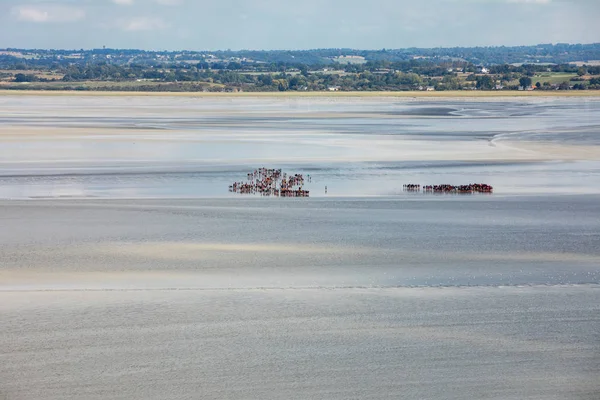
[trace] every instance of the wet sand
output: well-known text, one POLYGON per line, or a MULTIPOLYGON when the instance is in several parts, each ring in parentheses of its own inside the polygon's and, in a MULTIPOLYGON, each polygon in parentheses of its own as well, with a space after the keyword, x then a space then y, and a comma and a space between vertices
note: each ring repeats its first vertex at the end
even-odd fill
POLYGON ((313 175, 312 196, 323 196, 326 185, 330 196, 390 196, 401 192, 403 183, 435 184, 467 180, 484 181, 498 188, 497 194, 600 193, 600 137, 597 133, 600 125, 600 101, 593 99, 553 99, 427 100, 327 98, 318 99, 258 98, 80 97, 6 96, 0 98, 0 142, 5 150, 0 158, 0 197, 13 199, 67 197, 135 198, 148 197, 227 197, 227 186, 258 166, 274 166, 313 175))
POLYGON ((320 92, 299 92, 294 91, 280 92, 241 92, 235 93, 213 92, 145 92, 123 91, 66 91, 54 90, 50 91, 34 90, 0 90, 0 95, 13 96, 90 96, 121 97, 126 96, 149 97, 268 97, 282 98, 289 97, 299 97, 332 98, 340 97, 381 98, 409 98, 413 97, 424 98, 475 98, 479 99, 492 98, 516 98, 539 97, 562 97, 577 98, 600 97, 600 90, 570 91, 468 91, 399 91, 395 92, 387 91, 360 92, 356 91, 320 92))
POLYGON ((0 273, 0 393, 7 399, 64 399, 311 398, 335 399, 370 398, 596 399, 599 393, 600 345, 597 334, 600 329, 600 221, 599 196, 558 196, 498 199, 481 197, 444 199, 294 199, 288 202, 237 199, 155 200, 53 200, 1 201, 0 257, 3 261, 0 273))
POLYGON ((380 399, 403 398, 461 399, 597 399, 600 392, 597 333, 599 326, 598 287, 487 288, 290 290, 158 291, 2 293, 0 307, 3 328, 0 373, 2 380, 0 395, 8 399, 213 399, 234 398, 257 399, 380 399))
POLYGON ((226 99, 2 96, 0 100, 0 292, 0 399, 224 399, 351 399, 427 398, 432 399, 597 399, 600 393, 600 217, 599 103, 593 100, 396 101, 369 99, 226 99), (314 196, 307 199, 252 198, 228 194, 227 185, 255 167, 273 163, 312 175, 314 196), (401 192, 403 182, 448 183, 483 181, 497 187, 494 195, 430 196, 401 192))
POLYGON ((0 216, 5 223, 0 233, 3 289, 60 289, 74 286, 81 289, 166 288, 212 289, 216 288, 359 287, 372 286, 383 287, 471 285, 572 284, 600 282, 600 221, 589 216, 600 214, 599 195, 502 198, 483 196, 462 197, 306 199, 263 199, 117 200, 40 200, 0 202, 0 216))

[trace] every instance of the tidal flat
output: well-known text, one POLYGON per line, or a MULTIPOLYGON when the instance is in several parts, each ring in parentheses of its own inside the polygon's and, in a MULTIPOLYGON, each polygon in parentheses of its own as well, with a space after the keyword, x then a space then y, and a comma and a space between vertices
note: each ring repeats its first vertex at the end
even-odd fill
POLYGON ((600 179, 600 100, 589 98, 472 99, 171 97, 147 96, 4 96, 0 101, 0 399, 282 399, 368 399, 411 398, 450 399, 597 399, 600 394, 600 179), (248 197, 228 191, 228 185, 258 167, 281 168, 311 176, 311 198, 248 197), (403 191, 402 184, 476 183, 494 185, 494 194, 430 195, 403 191))

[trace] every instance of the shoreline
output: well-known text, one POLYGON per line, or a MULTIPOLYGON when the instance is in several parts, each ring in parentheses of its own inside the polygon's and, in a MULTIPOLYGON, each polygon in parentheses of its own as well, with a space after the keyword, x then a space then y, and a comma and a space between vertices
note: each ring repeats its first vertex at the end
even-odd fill
POLYGON ((565 97, 574 98, 578 97, 585 98, 600 98, 600 90, 570 91, 440 91, 436 92, 412 91, 393 91, 385 92, 381 91, 365 92, 352 91, 324 92, 296 92, 290 91, 280 92, 159 92, 125 91, 67 91, 59 90, 55 91, 39 90, 0 90, 0 97, 7 96, 102 96, 110 97, 117 96, 146 97, 246 97, 250 98, 255 97, 304 98, 318 97, 323 98, 346 98, 350 97, 359 98, 461 98, 542 98, 546 97, 550 98, 565 97))

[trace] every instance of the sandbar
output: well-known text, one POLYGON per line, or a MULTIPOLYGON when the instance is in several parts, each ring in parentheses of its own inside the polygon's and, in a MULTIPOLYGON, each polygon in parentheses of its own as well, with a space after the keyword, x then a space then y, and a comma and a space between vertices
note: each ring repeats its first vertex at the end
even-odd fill
POLYGON ((535 97, 600 97, 600 90, 566 91, 438 91, 384 91, 362 92, 355 91, 319 92, 303 92, 297 91, 275 92, 153 92, 127 91, 61 91, 25 90, 0 90, 0 96, 6 95, 29 96, 98 96, 119 97, 128 96, 171 97, 289 97, 303 97, 342 98, 346 97, 377 98, 483 98, 507 98, 516 97, 520 98, 535 97))

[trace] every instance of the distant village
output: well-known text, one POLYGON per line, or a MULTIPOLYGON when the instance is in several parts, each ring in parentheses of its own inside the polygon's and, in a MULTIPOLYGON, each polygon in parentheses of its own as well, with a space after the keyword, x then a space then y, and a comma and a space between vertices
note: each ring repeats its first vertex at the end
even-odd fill
POLYGON ((369 51, 334 49, 299 51, 218 51, 208 52, 182 51, 178 52, 110 49, 78 50, 46 50, 0 49, 0 89, 17 90, 119 90, 146 91, 221 91, 230 92, 251 91, 386 91, 509 90, 523 91, 546 90, 589 90, 600 89, 600 45, 541 45, 515 48, 414 49, 369 51))

